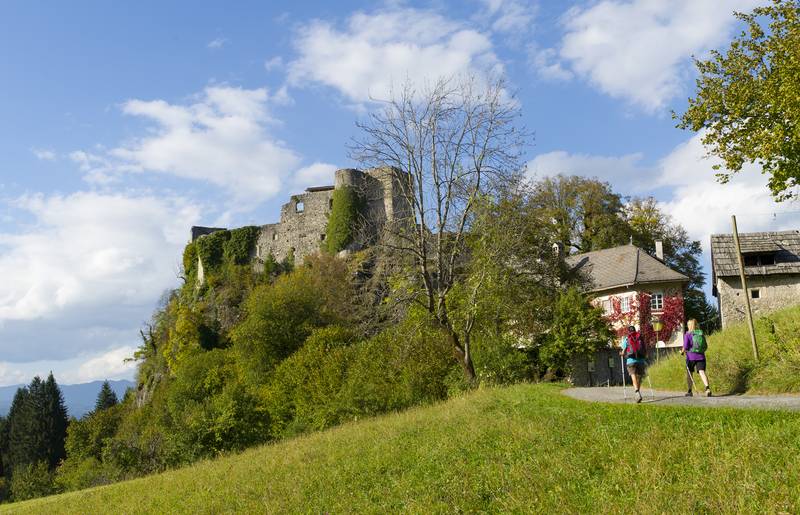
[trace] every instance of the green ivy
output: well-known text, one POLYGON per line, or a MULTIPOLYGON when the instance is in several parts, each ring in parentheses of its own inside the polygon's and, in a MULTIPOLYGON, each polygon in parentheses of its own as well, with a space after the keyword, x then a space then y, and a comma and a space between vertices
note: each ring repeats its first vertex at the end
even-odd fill
POLYGON ((219 269, 223 262, 225 243, 231 238, 231 231, 224 230, 200 237, 195 242, 197 249, 197 254, 202 262, 205 272, 211 272, 219 269))
POLYGON ((326 229, 326 238, 324 248, 330 253, 335 253, 340 251, 352 242, 354 234, 354 227, 363 208, 364 201, 353 188, 348 186, 344 186, 334 190, 332 198, 333 205, 326 229))
POLYGON ((197 263, 197 246, 194 241, 187 244, 183 253, 183 266, 185 274, 187 278, 193 277, 196 273, 197 263))
POLYGON ((252 249, 255 247, 260 228, 256 226, 247 226, 230 231, 230 238, 223 244, 224 258, 225 262, 230 264, 243 265, 249 263, 252 249))

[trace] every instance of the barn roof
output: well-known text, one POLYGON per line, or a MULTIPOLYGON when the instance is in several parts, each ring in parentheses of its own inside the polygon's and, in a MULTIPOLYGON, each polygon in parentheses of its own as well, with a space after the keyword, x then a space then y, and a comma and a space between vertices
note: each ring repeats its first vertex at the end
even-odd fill
MULTIPOLYGON (((796 230, 789 231, 745 233, 739 233, 739 239, 743 255, 754 254, 767 254, 774 253, 776 264, 759 266, 745 266, 745 275, 800 274, 800 231, 796 230)), ((739 276, 739 266, 732 234, 716 234, 711 236, 712 273, 714 282, 716 277, 739 276)))
POLYGON ((614 288, 670 282, 690 282, 688 277, 674 270, 658 259, 650 255, 645 251, 630 244, 622 246, 580 254, 566 257, 567 264, 574 270, 584 273, 590 281, 589 291, 596 292, 614 288))

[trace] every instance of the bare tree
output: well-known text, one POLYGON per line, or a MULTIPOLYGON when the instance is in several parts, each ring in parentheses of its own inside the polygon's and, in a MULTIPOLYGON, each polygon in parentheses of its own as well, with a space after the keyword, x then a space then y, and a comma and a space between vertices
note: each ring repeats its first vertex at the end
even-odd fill
MULTIPOLYGON (((386 225, 379 247, 406 258, 410 264, 415 287, 409 299, 423 306, 446 335, 467 379, 472 382, 475 378, 470 346, 470 336, 474 322, 470 317, 457 323, 452 315, 450 295, 462 279, 468 250, 465 242, 479 202, 485 198, 491 198, 521 171, 520 153, 528 135, 517 126, 519 107, 509 96, 502 79, 485 81, 470 76, 440 80, 420 90, 408 83, 376 112, 358 125, 362 133, 351 148, 353 157, 367 166, 395 168, 400 198, 405 205, 405 214, 386 225)), ((469 285, 472 298, 480 294, 481 281, 469 285)))

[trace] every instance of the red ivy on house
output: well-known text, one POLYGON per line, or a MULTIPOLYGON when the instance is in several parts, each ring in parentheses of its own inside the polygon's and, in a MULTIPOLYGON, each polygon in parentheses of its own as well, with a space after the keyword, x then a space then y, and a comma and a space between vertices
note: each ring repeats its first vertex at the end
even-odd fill
POLYGON ((620 325, 615 329, 617 337, 621 337, 626 334, 628 326, 633 325, 640 327, 640 332, 644 341, 647 346, 654 346, 656 341, 656 333, 651 325, 655 317, 664 325, 658 334, 658 339, 667 341, 677 329, 682 328, 684 317, 683 297, 680 292, 673 295, 663 295, 662 310, 654 313, 651 310, 651 299, 652 295, 648 292, 637 292, 636 296, 631 297, 629 303, 629 309, 626 313, 622 311, 622 298, 617 296, 609 297, 611 312, 604 315, 612 326, 620 325))

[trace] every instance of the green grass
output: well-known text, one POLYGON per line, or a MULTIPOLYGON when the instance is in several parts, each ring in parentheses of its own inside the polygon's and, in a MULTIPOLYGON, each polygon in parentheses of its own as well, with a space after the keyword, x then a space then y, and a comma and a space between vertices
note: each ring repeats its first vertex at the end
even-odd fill
POLYGON ((204 513, 237 512, 260 513, 293 512, 337 513, 344 512, 497 512, 540 513, 613 512, 618 513, 797 512, 800 507, 800 418, 796 413, 639 405, 590 404, 562 396, 557 385, 520 385, 502 389, 484 389, 435 405, 358 422, 154 476, 93 489, 4 506, 6 510, 22 513, 204 513))
MULTIPOLYGON (((747 324, 737 324, 708 337, 707 372, 713 390, 718 394, 737 393, 800 393, 800 306, 782 310, 756 320, 755 326, 761 361, 755 363, 747 324)), ((651 379, 655 387, 665 389, 686 390, 685 358, 677 353, 651 367, 651 379)), ((699 376, 695 375, 695 382, 702 387, 699 376)))

